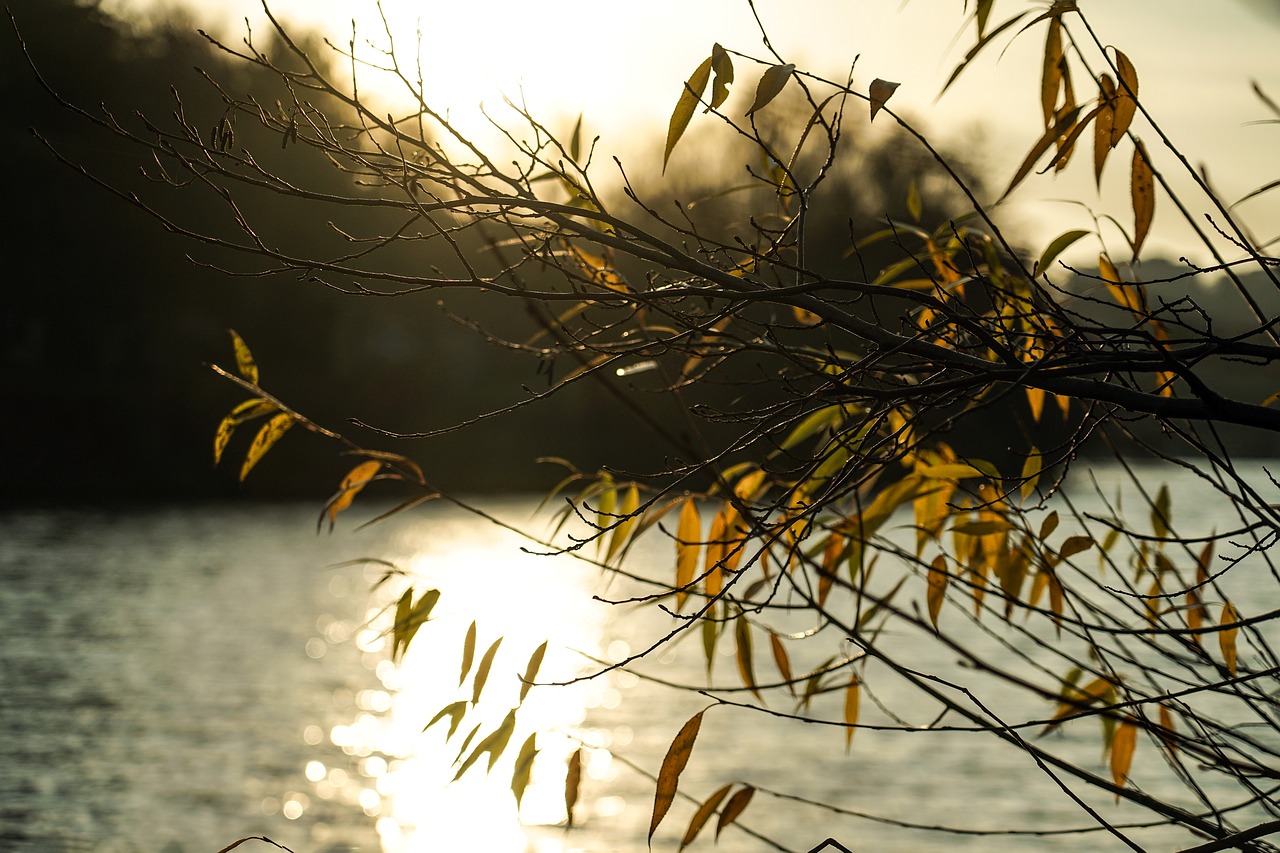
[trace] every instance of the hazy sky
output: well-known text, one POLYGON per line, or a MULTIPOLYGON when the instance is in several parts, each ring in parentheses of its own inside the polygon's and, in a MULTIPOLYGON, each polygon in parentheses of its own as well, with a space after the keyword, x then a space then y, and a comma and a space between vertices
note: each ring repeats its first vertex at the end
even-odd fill
MULTIPOLYGON (((419 21, 430 95, 462 119, 482 100, 493 107, 521 87, 534 112, 553 126, 567 127, 580 111, 606 152, 620 154, 631 169, 661 166, 661 134, 683 81, 716 41, 754 55, 765 55, 746 0, 648 0, 644 4, 587 0, 466 0, 383 0, 401 50, 411 50, 419 21)), ((1038 95, 1040 31, 1026 35, 1001 54, 1007 40, 993 45, 936 104, 939 87, 973 41, 972 30, 962 32, 963 0, 758 0, 757 7, 779 53, 802 67, 840 77, 859 54, 855 83, 864 86, 875 76, 902 83, 891 105, 927 119, 927 126, 943 136, 965 134, 980 124, 994 185, 1006 182, 1039 133, 1038 95)), ((1204 162, 1224 197, 1232 200, 1280 175, 1280 125, 1247 125, 1269 115, 1249 88, 1254 79, 1280 101, 1280 0, 1133 0, 1094 4, 1081 1, 1102 41, 1122 48, 1138 70, 1143 100, 1194 165, 1204 162)), ((1071 197, 1129 220, 1126 148, 1109 165, 1101 199, 1093 188, 1087 149, 1062 176, 1034 180, 1016 197, 1014 210, 1032 242, 1044 242, 1067 227, 1088 227, 1092 222, 1081 208, 1036 200, 1071 197)), ((272 10, 285 20, 317 28, 345 44, 354 18, 359 32, 381 36, 373 0, 274 0, 272 10)), ((265 26, 258 1, 222 0, 215 11, 195 0, 169 0, 156 6, 189 3, 200 26, 238 41, 247 15, 256 27, 265 26)), ((1156 228, 1150 243, 1172 253, 1187 252, 1186 230, 1176 227, 1170 204, 1158 197, 1156 228)), ((1280 193, 1242 208, 1261 240, 1280 235, 1280 193)), ((1033 5, 1020 0, 996 2, 993 23, 1033 5)), ((117 0, 107 5, 136 10, 151 8, 154 0, 117 0)), ((1136 128, 1159 158, 1161 145, 1148 128, 1136 128)), ((738 86, 753 86, 756 75, 740 63, 738 86)), ((1078 97, 1090 97, 1085 84, 1077 82, 1078 97)))

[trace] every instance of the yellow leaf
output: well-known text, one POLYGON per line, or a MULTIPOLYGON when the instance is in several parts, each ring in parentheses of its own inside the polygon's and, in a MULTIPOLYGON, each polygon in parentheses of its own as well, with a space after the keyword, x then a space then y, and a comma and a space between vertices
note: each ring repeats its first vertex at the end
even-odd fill
POLYGON ((242 338, 233 329, 228 329, 229 334, 231 335, 237 364, 237 369, 241 376, 249 382, 256 385, 259 377, 258 368, 250 350, 242 338))
POLYGON ((735 793, 729 800, 721 814, 717 824, 715 837, 718 838, 721 831, 735 821, 745 810, 752 798, 755 791, 754 787, 747 785, 735 793))
POLYGON ((1005 190, 999 200, 1003 201, 1030 172, 1036 163, 1052 145, 1067 136, 1076 123, 1076 119, 1082 108, 1075 107, 1062 115, 1034 144, 1005 190))
POLYGON ((637 515, 640 502, 638 488, 633 482, 627 489, 617 513, 620 520, 612 533, 606 557, 606 562, 612 562, 615 556, 623 549, 638 521, 637 515))
POLYGON ((735 635, 736 657, 738 667, 744 686, 748 687, 752 693, 758 699, 763 700, 758 690, 753 669, 753 659, 752 644, 749 624, 744 616, 739 616, 735 621, 735 635))
POLYGON ((850 748, 858 720, 860 699, 860 681, 856 673, 853 673, 845 692, 844 711, 844 716, 846 743, 846 752, 850 748))
POLYGON ((364 487, 378 472, 381 468, 383 463, 376 460, 370 460, 358 465, 345 475, 340 484, 338 493, 330 500, 327 511, 331 531, 337 515, 349 507, 357 495, 364 487))
POLYGON ((1081 535, 1067 538, 1060 547, 1058 552, 1060 560, 1065 560, 1071 557, 1088 550, 1093 547, 1094 541, 1091 537, 1081 535))
POLYGON ((701 523, 699 511, 696 502, 692 497, 686 499, 681 509, 676 542, 676 609, 679 610, 687 596, 687 588, 693 581, 700 549, 701 523))
POLYGON ((712 598, 718 595, 723 587, 723 575, 722 564, 729 547, 728 538, 729 534, 727 514, 727 506, 718 511, 711 525, 705 550, 704 570, 706 594, 712 598))
POLYGON ((877 78, 869 85, 870 119, 874 120, 876 115, 892 96, 900 84, 877 78))
POLYGON ((753 104, 745 115, 750 116, 767 105, 782 91, 795 69, 795 65, 791 63, 785 63, 767 68, 759 80, 753 104))
POLYGON ((1142 292, 1139 284, 1129 284, 1124 282, 1114 264, 1105 255, 1099 254, 1099 275, 1103 280, 1112 296, 1120 306, 1127 308, 1137 317, 1142 317, 1145 313, 1144 309, 1142 292))
POLYGON ((504 637, 499 637, 486 651, 479 662, 473 682, 473 693, 471 701, 473 705, 477 704, 486 682, 494 658, 504 637))
POLYGON ((1123 52, 1116 50, 1117 66, 1119 77, 1119 83, 1116 88, 1113 123, 1110 144, 1113 149, 1125 135, 1137 111, 1138 81, 1136 70, 1128 58, 1123 52))
POLYGON ((1061 34, 1061 23, 1059 18, 1052 18, 1047 33, 1042 65, 1041 104, 1045 127, 1051 124, 1056 110, 1058 93, 1062 84, 1063 52, 1061 34))
POLYGON ((1099 92, 1098 99, 1099 109, 1094 126, 1094 163, 1095 183, 1100 187, 1100 178, 1108 155, 1113 148, 1112 139, 1115 120, 1116 87, 1111 77, 1105 73, 1098 76, 1099 92))
POLYGON ((664 154, 663 168, 664 172, 673 149, 687 128, 709 80, 714 58, 708 57, 697 68, 685 84, 670 121, 664 154))
POLYGON ((1177 753, 1177 743, 1173 736, 1175 729, 1175 723, 1171 712, 1166 705, 1162 704, 1158 706, 1159 714, 1159 722, 1162 730, 1159 733, 1161 740, 1172 755, 1177 753))
POLYGON ((949 578, 946 568, 946 558, 940 554, 929 567, 927 579, 927 604, 929 616, 932 624, 936 631, 938 625, 938 617, 944 600, 949 578))
POLYGON ((533 685, 542 662, 548 645, 547 641, 544 641, 532 654, 522 678, 522 683, 519 697, 519 701, 522 702, 533 685))
POLYGON ((474 658, 477 636, 477 625, 474 620, 470 626, 465 637, 464 643, 459 686, 461 686, 470 670, 474 658))
POLYGON ((531 777, 531 771, 534 760, 537 754, 536 743, 537 732, 528 737, 520 749, 514 766, 511 784, 511 790, 515 799, 518 811, 524 794, 531 777))
POLYGON ((723 786, 714 792, 698 809, 692 818, 677 850, 681 851, 693 841, 724 798, 732 788, 732 783, 723 786))
POLYGON ((1238 627, 1234 627, 1240 617, 1233 604, 1227 600, 1224 604, 1219 621, 1220 626, 1233 625, 1233 627, 1223 628, 1219 633, 1219 642, 1225 665, 1231 676, 1235 677, 1237 669, 1237 641, 1238 627))
POLYGON ((794 679, 788 655, 780 637, 774 631, 769 632, 772 653, 776 665, 783 680, 787 685, 788 689, 794 694, 794 679))
POLYGON ((219 463, 225 449, 236 427, 245 422, 270 413, 276 410, 276 406, 265 400, 254 398, 243 402, 234 407, 230 413, 222 419, 216 431, 214 445, 215 466, 219 463))
POLYGON ((916 470, 918 474, 931 479, 969 479, 986 476, 983 472, 974 466, 966 463, 942 463, 920 467, 916 470))
POLYGON ((1039 451, 1033 446, 1025 459, 1021 474, 1022 482, 1020 492, 1024 501, 1034 494, 1042 470, 1043 458, 1039 451))
POLYGON ((580 788, 582 761, 582 749, 577 749, 569 759, 566 777, 565 792, 565 802, 567 814, 567 826, 571 828, 574 824, 574 810, 578 800, 580 788))
POLYGON ((274 417, 263 426, 256 435, 243 462, 238 479, 242 482, 250 471, 266 453, 283 435, 293 424, 295 420, 291 414, 281 413, 274 417))
POLYGON ((686 765, 692 752, 705 710, 696 714, 686 722, 671 743, 661 765, 656 786, 654 805, 648 837, 650 843, 655 832, 674 800, 678 786, 679 777, 686 765))
POLYGON ((1135 225, 1133 249, 1134 258, 1138 256, 1149 231, 1154 213, 1155 199, 1154 176, 1141 141, 1136 140, 1131 171, 1131 197, 1135 218, 1135 225))
POLYGON ((1137 743, 1137 728, 1129 718, 1125 718, 1119 724, 1112 739, 1111 748, 1110 765, 1114 783, 1118 786, 1124 786, 1128 779, 1131 766, 1137 743))
POLYGON ((720 44, 715 43, 712 50, 712 67, 715 74, 710 105, 712 109, 720 106, 728 96, 730 83, 734 81, 734 71, 731 58, 720 44))

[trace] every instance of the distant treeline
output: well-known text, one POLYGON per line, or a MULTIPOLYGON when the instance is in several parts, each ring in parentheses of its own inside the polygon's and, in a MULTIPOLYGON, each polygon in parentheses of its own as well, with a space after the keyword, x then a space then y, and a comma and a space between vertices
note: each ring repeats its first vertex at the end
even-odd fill
MULTIPOLYGON (((235 465, 212 472, 212 436, 217 420, 245 394, 214 375, 204 363, 232 361, 227 328, 237 329, 255 351, 266 387, 321 423, 341 425, 350 417, 403 432, 433 431, 537 395, 573 368, 491 345, 459 316, 518 339, 538 328, 518 301, 467 293, 425 293, 389 299, 349 296, 295 276, 234 276, 215 267, 253 271, 243 258, 164 231, 155 220, 57 160, 29 129, 34 128, 66 158, 121 188, 145 187, 146 156, 63 107, 39 85, 10 33, 3 40, 1 89, 10 117, 2 128, 6 164, 6 301, 0 316, 0 428, 7 454, 3 505, 201 499, 237 496, 323 498, 350 465, 316 437, 294 436, 265 460, 243 488, 235 484, 235 465)), ((219 94, 192 66, 199 66, 230 90, 273 102, 278 80, 258 78, 211 50, 188 20, 141 28, 121 24, 94 6, 66 0, 11 0, 9 6, 41 74, 62 97, 91 110, 103 105, 122 121, 141 128, 136 112, 167 122, 177 106, 170 84, 177 88, 185 117, 200 129, 216 127, 225 111, 219 94)), ((577 382, 554 398, 432 438, 384 443, 421 461, 433 481, 453 491, 539 490, 556 481, 563 471, 533 462, 535 456, 564 456, 587 471, 601 464, 648 469, 678 464, 653 431, 614 399, 619 391, 662 418, 665 412, 639 378, 618 380, 613 393, 595 381, 577 382)), ((910 179, 928 174, 928 162, 895 146, 869 144, 850 172, 832 177, 823 219, 812 227, 815 255, 832 274, 860 279, 892 257, 888 245, 850 256, 849 235, 869 232, 888 217, 903 218, 910 179)), ((269 192, 244 199, 253 218, 274 224, 276 237, 307 252, 340 216, 269 192)), ((154 191, 146 198, 200 231, 231 236, 225 211, 202 195, 154 191)), ((264 165, 335 194, 352 192, 350 179, 319 160, 279 152, 264 165)), ((960 201, 942 180, 920 182, 928 211, 960 210, 960 201)), ((652 192, 688 200, 715 188, 678 174, 652 192)), ((695 213, 706 222, 732 222, 735 202, 728 197, 707 202, 695 213)), ((991 430, 955 440, 988 444, 996 457, 1002 452, 1001 417, 994 412, 991 430)), ((426 267, 442 261, 407 244, 386 261, 426 267)), ((751 394, 748 382, 709 393, 751 394)), ((254 128, 239 127, 240 143, 254 140, 254 128)), ((255 148, 264 157, 279 145, 255 148)), ((1217 366, 1225 382, 1230 366, 1217 366)))

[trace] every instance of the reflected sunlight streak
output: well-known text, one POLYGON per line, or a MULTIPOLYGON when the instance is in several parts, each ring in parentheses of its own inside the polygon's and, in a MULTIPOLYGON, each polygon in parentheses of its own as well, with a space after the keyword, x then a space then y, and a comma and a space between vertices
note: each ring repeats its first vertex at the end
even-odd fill
MULTIPOLYGON (((370 625, 356 633, 356 642, 384 688, 357 693, 358 714, 349 724, 333 727, 328 738, 346 753, 359 758, 360 777, 345 794, 374 819, 385 853, 413 853, 429 849, 531 850, 520 825, 559 825, 565 820, 564 789, 566 759, 580 742, 603 747, 612 738, 581 729, 588 708, 618 703, 618 691, 602 680, 532 689, 518 711, 514 735, 490 774, 479 760, 457 783, 451 784, 465 731, 481 722, 480 737, 494 729, 518 699, 519 679, 538 644, 550 641, 538 681, 562 681, 581 673, 585 660, 570 648, 598 657, 607 609, 590 598, 599 573, 588 565, 522 553, 515 537, 453 515, 420 522, 402 534, 394 547, 418 591, 435 586, 443 593, 430 621, 419 631, 408 654, 396 665, 387 659, 387 638, 399 589, 382 592, 378 605, 392 604, 392 609, 370 609, 370 625), (446 744, 447 719, 425 731, 423 727, 448 703, 471 698, 471 675, 458 686, 463 639, 473 617, 477 622, 477 658, 500 635, 503 639, 480 700, 446 744), (509 782, 519 745, 537 730, 539 751, 518 821, 509 782)), ((594 779, 607 774, 611 755, 604 749, 592 749, 585 770, 594 779)), ((322 766, 307 765, 307 777, 321 786, 342 787, 322 766)), ((604 802, 597 811, 619 810, 621 804, 604 802)))

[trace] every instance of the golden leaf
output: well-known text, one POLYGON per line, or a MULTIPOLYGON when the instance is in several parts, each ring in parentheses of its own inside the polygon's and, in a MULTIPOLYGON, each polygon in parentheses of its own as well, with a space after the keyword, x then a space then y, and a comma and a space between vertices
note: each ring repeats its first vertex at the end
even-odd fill
POLYGON ((946 568, 946 558, 942 555, 938 555, 928 569, 927 584, 927 604, 929 616, 932 624, 936 631, 938 625, 938 619, 949 581, 949 577, 946 568))
POLYGON ((256 435, 243 462, 239 476, 239 480, 243 482, 249 472, 267 452, 295 422, 293 415, 286 413, 281 413, 275 416, 262 427, 256 435))
POLYGON ((612 562, 615 556, 622 551, 638 521, 637 514, 640 502, 638 488, 633 482, 625 492, 617 513, 619 519, 612 533, 606 557, 606 562, 612 562))
POLYGON ((744 684, 758 699, 763 700, 758 690, 754 674, 752 644, 749 624, 744 616, 739 616, 735 621, 735 636, 736 658, 739 672, 744 684))
POLYGON ((1172 755, 1177 753, 1177 743, 1173 735, 1175 731, 1175 722, 1172 713, 1166 705, 1160 704, 1158 708, 1161 730, 1158 734, 1162 742, 1172 755))
POLYGON ((673 740, 662 762, 656 786, 654 806, 648 836, 650 844, 657 828, 673 803, 678 786, 679 777, 688 761, 695 743, 705 710, 699 712, 687 721, 673 740))
POLYGON ((222 455, 236 427, 248 421, 276 411, 277 407, 272 403, 258 398, 254 398, 242 402, 232 409, 230 413, 222 419, 216 431, 214 445, 214 465, 219 464, 222 455))
POLYGON ((504 638, 500 637, 486 650, 480 661, 473 682, 473 693, 471 701, 473 705, 477 704, 488 677, 493 660, 504 638))
POLYGON ((684 86, 670 121, 664 154, 663 167, 664 172, 673 149, 687 128, 709 80, 713 62, 712 57, 708 57, 695 70, 684 86))
POLYGON ((783 680, 794 695, 794 679, 788 655, 780 637, 774 631, 769 632, 771 648, 775 663, 783 680))
POLYGON ((232 339, 237 365, 237 370, 244 379, 253 384, 258 384, 259 373, 256 363, 249 348, 242 338, 233 329, 227 329, 232 339))
POLYGON ((582 749, 577 749, 569 759, 566 777, 565 790, 565 802, 567 814, 567 826, 571 828, 574 824, 574 809, 578 800, 580 789, 582 761, 582 749))
POLYGON ((1116 50, 1117 66, 1119 77, 1114 106, 1114 118, 1110 144, 1113 149, 1125 135, 1137 111, 1138 81, 1136 70, 1128 58, 1123 52, 1116 50))
POLYGON ((1111 77, 1104 73, 1098 77, 1099 87, 1098 103, 1099 110, 1094 126, 1094 163, 1095 183, 1100 187, 1100 178, 1108 155, 1112 149, 1112 138, 1115 120, 1116 87, 1111 77))
POLYGON ((531 771, 534 760, 537 754, 536 743, 537 732, 535 732, 526 739, 519 752, 513 770, 511 788, 518 810, 524 793, 531 778, 531 771))
POLYGON ((846 751, 850 749, 858 720, 860 700, 860 681, 856 673, 852 673, 845 693, 844 712, 846 751))
POLYGON ((470 626, 465 637, 464 643, 459 686, 464 682, 473 662, 476 645, 477 635, 477 625, 474 620, 470 626))
POLYGON ((1235 625, 1239 620, 1239 615, 1232 603, 1228 601, 1224 603, 1219 621, 1219 626, 1234 626, 1224 628, 1219 633, 1219 643, 1226 667, 1231 676, 1235 677, 1237 669, 1237 639, 1238 629, 1235 625))
POLYGON ((1042 470, 1043 458, 1039 451, 1033 446, 1025 459, 1021 474, 1022 483, 1020 491, 1021 496, 1024 501, 1034 494, 1042 470))
POLYGON ((522 702, 533 685, 542 662, 547 648, 548 642, 544 641, 532 654, 522 679, 522 683, 519 697, 519 701, 522 702))
POLYGON ((1130 718, 1124 718, 1119 724, 1112 738, 1111 745, 1110 765, 1114 783, 1118 786, 1124 786, 1129 778, 1129 774, 1137 743, 1137 728, 1130 718))
POLYGON ((753 786, 747 785, 735 793, 729 800, 721 814, 717 824, 715 837, 718 839, 720 832, 732 823, 744 812, 756 790, 753 786))
POLYGON ((714 43, 711 56, 714 79, 710 108, 713 109, 720 106, 728 96, 730 83, 734 81, 734 71, 730 55, 719 43, 714 43))
POLYGON ((1076 119, 1082 108, 1076 106, 1062 115, 1033 145, 999 200, 1003 201, 1030 172, 1042 155, 1056 142, 1063 139, 1075 127, 1076 119))
POLYGON ((718 789, 704 802, 700 806, 693 816, 677 850, 681 851, 693 841, 724 798, 732 788, 732 783, 725 785, 718 789))
POLYGON ((721 565, 729 549, 728 536, 729 535, 727 513, 730 508, 726 505, 714 517, 709 532, 705 552, 704 569, 706 594, 713 598, 719 594, 723 587, 723 573, 721 565))
POLYGON ((1060 18, 1053 18, 1050 22, 1047 32, 1042 64, 1042 76, 1040 97, 1044 122, 1045 126, 1050 126, 1056 111, 1057 97, 1063 81, 1063 53, 1060 18))
POLYGON ((869 90, 870 112, 870 119, 874 120, 876 115, 892 96, 900 84, 877 78, 870 84, 869 90))
POLYGON ((767 68, 762 75, 758 83, 754 101, 745 115, 750 116, 767 105, 782 91, 795 69, 795 65, 791 63, 785 63, 767 68))
POLYGON ((326 511, 329 522, 330 530, 332 530, 337 515, 349 507, 354 499, 367 483, 371 481, 381 468, 383 463, 376 460, 370 460, 358 465, 346 474, 340 483, 338 492, 330 501, 326 511))
POLYGON ((701 523, 699 511, 695 500, 691 497, 685 500, 681 510, 676 541, 676 608, 678 612, 687 596, 687 588, 693 581, 700 549, 699 540, 701 533, 701 523))
POLYGON ((1154 213, 1155 200, 1154 177, 1144 146, 1136 139, 1131 171, 1131 197, 1135 218, 1133 253, 1136 259, 1149 232, 1154 213))

